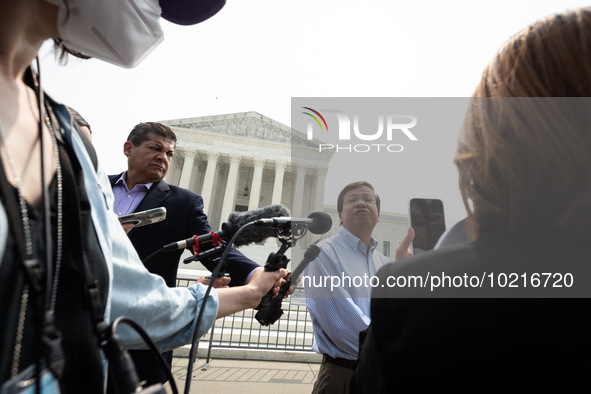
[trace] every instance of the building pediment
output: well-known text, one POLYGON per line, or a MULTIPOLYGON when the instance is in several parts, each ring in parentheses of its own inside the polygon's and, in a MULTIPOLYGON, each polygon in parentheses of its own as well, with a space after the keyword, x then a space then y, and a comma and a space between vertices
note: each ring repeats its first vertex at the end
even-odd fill
POLYGON ((267 141, 282 142, 294 146, 317 147, 317 145, 308 140, 304 134, 281 123, 255 112, 245 112, 232 114, 200 117, 166 121, 161 122, 171 127, 192 130, 197 130, 211 133, 256 139, 267 141))

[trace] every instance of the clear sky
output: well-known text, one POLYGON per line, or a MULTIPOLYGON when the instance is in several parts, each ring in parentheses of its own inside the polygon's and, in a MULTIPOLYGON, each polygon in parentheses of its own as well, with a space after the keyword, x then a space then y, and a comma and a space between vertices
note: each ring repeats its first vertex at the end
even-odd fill
MULTIPOLYGON (((138 122, 163 120, 238 112, 255 111, 290 126, 291 97, 470 97, 486 63, 510 36, 540 17, 564 9, 589 4, 582 0, 497 0, 493 1, 387 0, 299 0, 228 0, 224 9, 210 20, 195 26, 175 26, 163 20, 164 42, 138 67, 127 70, 94 59, 82 61, 72 58, 65 67, 56 64, 47 44, 41 54, 43 86, 55 99, 76 108, 93 126, 93 143, 109 174, 119 172, 127 167, 121 148, 129 131, 138 122)), ((463 217, 460 201, 450 201, 448 223, 463 217)), ((406 205, 384 201, 384 209, 405 213, 406 205)), ((334 203, 334 195, 327 193, 327 203, 334 203)), ((428 197, 429 191, 424 189, 421 196, 428 197)), ((454 155, 452 147, 445 160, 454 155)), ((444 165, 435 161, 426 165, 444 165)), ((452 175, 449 183, 456 186, 452 175)))

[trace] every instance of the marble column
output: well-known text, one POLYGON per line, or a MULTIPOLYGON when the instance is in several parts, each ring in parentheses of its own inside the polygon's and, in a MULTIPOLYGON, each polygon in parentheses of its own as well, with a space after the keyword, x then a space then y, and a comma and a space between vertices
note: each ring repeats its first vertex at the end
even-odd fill
POLYGON ((263 171, 265 162, 265 158, 255 157, 254 162, 254 170, 252 182, 252 189, 251 194, 249 199, 248 210, 251 210, 259 208, 259 203, 261 192, 263 171))
POLYGON ((297 165, 295 185, 293 192, 293 207, 292 216, 297 217, 302 217, 303 202, 305 179, 307 167, 301 165, 297 165))
POLYGON ((287 166, 287 162, 283 161, 275 161, 275 177, 273 191, 271 204, 281 204, 283 185, 285 170, 287 166))
POLYGON ((220 220, 220 224, 227 220, 228 216, 234 211, 234 208, 236 197, 239 167, 241 160, 241 156, 236 154, 231 154, 230 159, 230 164, 223 203, 221 215, 220 220))
POLYGON ((167 174, 164 179, 167 183, 172 184, 178 185, 178 183, 174 180, 179 178, 175 175, 177 175, 178 169, 178 159, 180 158, 173 158, 173 160, 171 160, 167 174))
POLYGON ((191 179, 191 175, 195 158, 196 155, 194 151, 185 151, 185 158, 180 178, 179 183, 179 187, 187 189, 189 188, 189 184, 191 179))
POLYGON ((217 165, 219 157, 219 152, 208 152, 207 154, 208 160, 201 194, 204 201, 204 212, 207 214, 213 204, 211 199, 213 191, 215 176, 217 172, 217 165))
POLYGON ((190 190, 194 191, 198 191, 202 190, 203 182, 206 166, 207 165, 206 161, 201 160, 198 151, 197 158, 197 162, 194 168, 196 172, 190 184, 190 190))
POLYGON ((316 170, 316 181, 315 194, 312 206, 312 211, 323 211, 324 203, 325 183, 328 170, 322 167, 318 167, 316 170))

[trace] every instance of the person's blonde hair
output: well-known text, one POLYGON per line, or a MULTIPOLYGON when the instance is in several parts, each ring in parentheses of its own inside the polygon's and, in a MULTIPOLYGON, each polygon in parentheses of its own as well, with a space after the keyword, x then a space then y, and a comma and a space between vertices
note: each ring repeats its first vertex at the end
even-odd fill
POLYGON ((459 138, 455 161, 459 171, 460 188, 476 238, 544 233, 559 233, 585 234, 591 232, 591 112, 591 72, 591 8, 582 8, 568 11, 545 18, 531 25, 510 39, 498 52, 486 68, 472 98, 459 138))

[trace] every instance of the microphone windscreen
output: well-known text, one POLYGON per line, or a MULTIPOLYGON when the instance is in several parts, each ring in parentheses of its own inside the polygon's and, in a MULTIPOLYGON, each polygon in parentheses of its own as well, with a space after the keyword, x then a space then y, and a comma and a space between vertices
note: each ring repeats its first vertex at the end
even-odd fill
POLYGON ((254 243, 260 243, 267 239, 267 238, 276 236, 276 231, 273 227, 259 226, 254 226, 252 225, 240 230, 243 226, 254 221, 261 219, 290 216, 290 212, 288 208, 280 204, 266 206, 250 211, 238 212, 234 212, 229 215, 228 220, 234 227, 236 229, 241 231, 233 244, 238 247, 254 243))
POLYGON ((309 231, 315 234, 323 234, 327 232, 331 229, 332 225, 332 219, 328 213, 322 212, 313 212, 307 217, 315 220, 314 225, 309 225, 308 227, 309 231))

